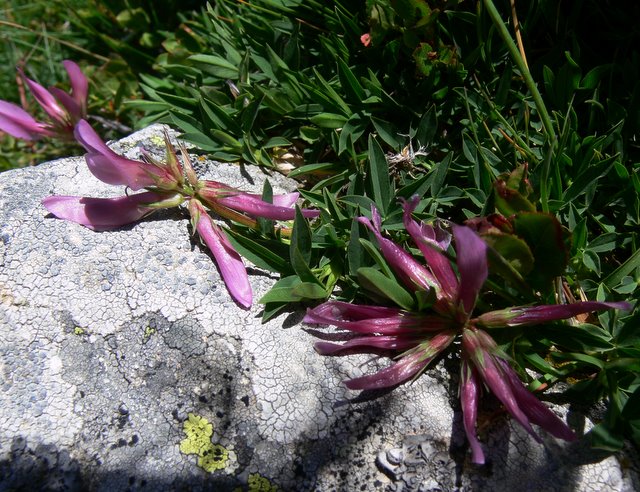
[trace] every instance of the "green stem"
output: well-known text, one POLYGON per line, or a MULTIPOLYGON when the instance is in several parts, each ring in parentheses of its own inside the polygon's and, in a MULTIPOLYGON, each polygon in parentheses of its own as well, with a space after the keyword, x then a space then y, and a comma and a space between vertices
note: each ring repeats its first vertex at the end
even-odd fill
POLYGON ((551 142, 552 149, 556 142, 556 136, 552 122, 541 95, 534 81, 528 68, 510 34, 505 24, 499 14, 492 0, 484 0, 484 4, 493 22, 506 45, 509 51, 511 56, 519 69, 524 79, 525 83, 533 98, 547 136, 551 142))

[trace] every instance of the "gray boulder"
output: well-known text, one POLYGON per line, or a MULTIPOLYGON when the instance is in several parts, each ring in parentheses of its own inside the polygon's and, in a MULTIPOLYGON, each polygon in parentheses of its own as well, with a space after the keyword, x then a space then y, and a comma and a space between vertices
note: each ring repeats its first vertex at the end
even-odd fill
MULTIPOLYGON (((314 327, 301 326, 301 312, 288 313, 262 325, 260 304, 243 311, 231 299, 207 250, 189 236, 188 218, 177 209, 159 213, 139 223, 111 232, 96 232, 49 216, 39 201, 50 194, 117 196, 124 192, 100 182, 89 173, 81 156, 0 174, 0 388, 0 490, 319 490, 362 491, 491 490, 639 490, 637 461, 632 452, 608 457, 590 450, 584 440, 569 444, 547 437, 541 446, 498 410, 479 428, 489 465, 472 466, 466 447, 457 395, 457 361, 445 359, 413 383, 388 392, 361 394, 347 390, 341 380, 369 372, 390 362, 367 357, 321 357, 313 351, 314 327)), ((199 168, 200 175, 259 193, 266 175, 256 168, 207 162, 199 168)), ((137 157, 139 142, 154 152, 161 152, 161 127, 155 125, 115 144, 116 150, 137 157)), ((276 278, 256 268, 249 269, 256 300, 271 287, 276 278)), ((279 176, 268 176, 276 192, 292 191, 294 184, 279 176)), ((578 412, 568 412, 568 419, 582 432, 590 424, 578 412)), ((567 416, 567 408, 554 407, 560 415, 567 416)))

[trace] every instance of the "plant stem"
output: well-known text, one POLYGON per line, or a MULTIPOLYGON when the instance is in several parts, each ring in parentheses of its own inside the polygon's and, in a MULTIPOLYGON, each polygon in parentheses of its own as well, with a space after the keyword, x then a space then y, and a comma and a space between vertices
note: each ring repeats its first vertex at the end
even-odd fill
POLYGON ((537 87, 525 62, 511 36, 505 24, 499 14, 492 0, 484 0, 484 4, 493 22, 506 45, 513 59, 521 73, 524 79, 525 83, 531 94, 541 119, 545 132, 551 143, 551 148, 555 147, 556 141, 556 136, 552 122, 541 95, 537 87))

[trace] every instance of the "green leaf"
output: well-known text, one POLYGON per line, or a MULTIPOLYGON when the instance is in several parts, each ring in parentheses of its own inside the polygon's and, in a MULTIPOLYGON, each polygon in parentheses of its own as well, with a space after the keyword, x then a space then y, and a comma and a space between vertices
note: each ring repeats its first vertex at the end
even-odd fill
POLYGON ((283 258, 282 252, 278 253, 278 248, 285 245, 276 241, 266 242, 270 246, 266 246, 246 237, 238 232, 228 230, 228 236, 233 246, 241 255, 257 266, 266 270, 282 274, 291 273, 291 264, 283 258))
POLYGON ((352 222, 348 246, 347 247, 347 256, 349 272, 353 275, 360 268, 364 265, 364 256, 361 243, 360 242, 360 230, 362 226, 355 218, 352 222))
POLYGON ((216 55, 196 54, 188 57, 188 60, 197 63, 202 70, 221 79, 229 79, 236 80, 238 77, 238 67, 225 59, 216 55))
POLYGON ((510 187, 507 182, 501 179, 497 179, 494 183, 495 205, 499 212, 505 216, 509 217, 520 212, 535 212, 535 206, 519 191, 510 187))
POLYGON ((228 133, 221 130, 215 129, 210 129, 209 132, 212 137, 216 140, 225 145, 225 150, 241 152, 243 147, 242 143, 228 133))
POLYGON ((590 164, 585 171, 581 173, 565 191, 562 196, 562 200, 565 202, 570 202, 584 193, 600 179, 609 173, 614 164, 615 160, 619 158, 617 155, 612 157, 608 158, 594 164, 590 164))
POLYGON ((316 175, 332 174, 342 169, 338 164, 332 163, 318 163, 316 164, 310 164, 302 166, 291 171, 288 175, 289 178, 292 178, 300 176, 318 174, 316 175))
POLYGON ((323 285, 313 273, 309 265, 311 260, 312 238, 311 231, 308 223, 302 215, 300 209, 296 204, 296 213, 295 220, 291 237, 290 250, 290 258, 291 264, 294 270, 299 276, 302 281, 323 285))
POLYGON ((346 92, 350 99, 357 101, 363 101, 366 96, 363 88, 351 70, 343 60, 339 58, 338 60, 338 73, 343 90, 346 92))
POLYGON ((322 113, 311 117, 310 116, 309 120, 316 125, 321 128, 334 129, 342 128, 347 121, 346 117, 338 114, 330 113, 322 113))
MULTIPOLYGON (((611 335, 605 330, 598 326, 586 323, 575 326, 567 324, 554 323, 542 325, 536 328, 541 336, 549 338, 553 343, 571 351, 586 353, 586 354, 606 351, 613 348, 611 335)), ((602 366, 604 363, 600 360, 596 365, 602 366)), ((573 358, 579 360, 577 353, 573 358)))
POLYGON ((616 452, 620 450, 624 447, 624 437, 616 433, 608 426, 604 422, 593 427, 587 435, 591 443, 592 447, 612 452, 616 452))
POLYGON ((568 263, 568 254, 565 244, 565 234, 558 220, 550 214, 538 213, 520 213, 513 219, 514 232, 528 244, 534 259, 534 266, 527 278, 534 288, 543 289, 549 288, 552 279, 563 274, 568 263))
POLYGON ((267 142, 262 145, 263 148, 286 147, 287 147, 293 144, 287 139, 283 137, 271 137, 267 142))
POLYGON ((299 296, 293 294, 293 288, 301 283, 302 283, 298 276, 293 275, 293 276, 284 277, 276 282, 271 290, 266 293, 259 301, 259 303, 263 304, 275 302, 280 303, 296 302, 300 300, 299 296))
MULTIPOLYGON (((195 145, 201 150, 214 152, 220 150, 221 147, 219 143, 213 140, 209 137, 200 132, 189 132, 181 134, 181 139, 182 139, 195 145)), ((240 156, 234 156, 236 161, 240 156)))
POLYGON ((382 140, 388 145, 393 148, 399 148, 402 144, 403 140, 397 133, 397 129, 395 125, 387 121, 371 116, 370 119, 376 131, 382 140))
MULTIPOLYGON (((274 232, 274 221, 263 217, 257 217, 257 221, 260 227, 260 230, 263 236, 268 236, 274 232)), ((262 200, 267 203, 273 203, 273 190, 271 185, 268 179, 265 179, 263 186, 262 200)))
POLYGON ((448 173, 449 167, 452 161, 453 157, 453 153, 449 153, 440 163, 436 164, 433 173, 433 180, 431 183, 431 192, 432 196, 437 196, 442 188, 448 173))
POLYGON ((384 273, 387 277, 392 278, 394 273, 392 271, 381 254, 378 248, 369 241, 363 238, 360 238, 360 243, 367 251, 384 273))
POLYGON ((328 294, 324 288, 316 283, 305 282, 301 282, 301 283, 294 285, 291 291, 291 295, 299 297, 300 300, 307 299, 326 299, 328 296, 328 294))
POLYGON ((623 278, 628 275, 640 266, 640 249, 634 252, 626 261, 610 274, 602 280, 602 283, 611 289, 619 285, 623 278))
MULTIPOLYGON (((291 248, 296 248, 300 253, 303 260, 309 263, 311 259, 311 250, 312 246, 311 237, 312 237, 310 228, 308 223, 302 214, 300 208, 296 205, 295 219, 291 237, 291 248)), ((290 259, 293 263, 293 258, 290 259)))
POLYGON ((398 283, 385 275, 377 269, 369 267, 362 267, 357 270, 357 274, 358 280, 361 286, 392 301, 404 309, 411 310, 414 305, 414 301, 411 295, 398 283))
POLYGON ((354 113, 345 124, 340 132, 338 155, 342 154, 347 148, 353 148, 353 146, 365 131, 367 124, 366 122, 359 113, 354 113))
POLYGON ((230 132, 236 135, 241 135, 241 129, 235 116, 236 111, 226 106, 224 107, 204 97, 201 97, 199 102, 202 109, 205 122, 209 127, 227 132, 230 132))
POLYGON ((391 185, 389 177, 389 169, 387 160, 380 146, 373 136, 369 135, 368 145, 369 167, 369 171, 367 176, 368 186, 371 191, 373 199, 380 210, 383 216, 386 216, 391 197, 391 185))
POLYGON ((435 105, 431 105, 428 109, 422 116, 414 135, 410 136, 415 139, 418 147, 423 146, 428 147, 432 142, 437 130, 438 123, 436 114, 435 105))
POLYGON ((339 109, 345 116, 349 117, 352 113, 350 108, 342 98, 336 91, 322 76, 314 67, 313 72, 315 76, 319 83, 319 86, 324 89, 324 93, 329 99, 335 103, 336 109, 339 109))
POLYGON ((520 275, 525 276, 532 270, 534 263, 534 258, 530 248, 525 241, 514 235, 497 232, 492 231, 482 235, 482 238, 499 254, 510 264, 513 269, 517 271, 520 275))

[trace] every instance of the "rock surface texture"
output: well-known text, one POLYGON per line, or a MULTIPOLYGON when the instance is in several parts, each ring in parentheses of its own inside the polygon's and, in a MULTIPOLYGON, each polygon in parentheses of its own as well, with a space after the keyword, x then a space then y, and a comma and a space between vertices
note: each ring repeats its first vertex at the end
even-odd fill
MULTIPOLYGON (((123 191, 95 180, 80 156, 0 174, 0 490, 230 490, 387 491, 468 490, 512 491, 571 490, 616 491, 640 489, 635 456, 631 454, 605 457, 589 450, 584 440, 569 445, 546 436, 541 446, 500 412, 484 412, 480 433, 489 463, 482 467, 472 465, 466 447, 457 395, 457 366, 455 360, 445 360, 418 379, 391 392, 361 394, 347 390, 340 382, 390 363, 364 357, 322 357, 314 353, 312 329, 300 325, 301 313, 290 313, 262 325, 260 304, 245 312, 232 301, 207 250, 191 237, 187 216, 177 209, 153 215, 140 223, 111 232, 97 232, 49 216, 39 201, 49 195, 119 196, 123 191)), ((199 175, 258 193, 267 176, 255 168, 202 161, 199 175)), ((155 125, 113 145, 132 159, 139 156, 138 144, 154 152, 161 152, 161 127, 155 125)), ((249 270, 256 300, 270 288, 275 278, 256 268, 249 270)), ((268 177, 276 192, 291 191, 295 186, 280 176, 268 177)), ((580 433, 586 424, 578 412, 568 412, 568 419, 580 433)), ((567 410, 555 407, 565 417, 567 410)))

